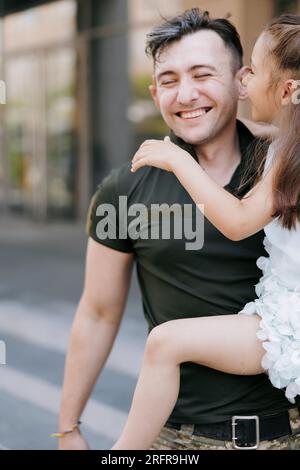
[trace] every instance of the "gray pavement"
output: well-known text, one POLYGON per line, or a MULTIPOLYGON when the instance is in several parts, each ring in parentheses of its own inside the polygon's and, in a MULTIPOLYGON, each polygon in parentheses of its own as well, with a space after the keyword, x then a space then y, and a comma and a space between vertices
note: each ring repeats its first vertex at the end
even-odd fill
MULTIPOLYGON (((65 356, 71 325, 82 289, 86 243, 87 239, 83 224, 36 223, 15 218, 2 218, 0 225, 0 339, 6 343, 6 365, 0 365, 0 449, 56 449, 57 442, 48 435, 57 429, 57 422, 65 356)), ((82 417, 82 430, 93 449, 109 449, 124 425, 131 401, 143 353, 146 336, 146 324, 143 318, 140 296, 134 272, 124 317, 113 350, 99 379, 82 417)))

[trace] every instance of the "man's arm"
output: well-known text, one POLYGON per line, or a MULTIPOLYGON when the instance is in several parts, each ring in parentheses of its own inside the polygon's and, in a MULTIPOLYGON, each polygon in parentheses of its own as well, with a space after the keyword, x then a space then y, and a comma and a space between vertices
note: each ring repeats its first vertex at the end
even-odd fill
MULTIPOLYGON (((81 415, 98 377, 109 355, 119 328, 128 294, 133 264, 133 253, 124 253, 107 247, 96 242, 90 238, 88 242, 86 262, 86 268, 84 288, 72 328, 66 362, 59 423, 59 430, 65 430, 77 422, 81 415)), ((88 448, 79 431, 75 431, 59 439, 59 449, 81 449, 88 448)))

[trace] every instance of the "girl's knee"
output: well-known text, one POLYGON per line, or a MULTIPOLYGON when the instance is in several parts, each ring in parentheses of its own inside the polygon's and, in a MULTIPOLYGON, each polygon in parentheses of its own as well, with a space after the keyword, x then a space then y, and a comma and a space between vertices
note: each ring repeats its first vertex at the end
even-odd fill
POLYGON ((147 340, 146 346, 146 350, 145 352, 147 357, 151 357, 152 359, 157 358, 161 360, 163 356, 169 355, 172 351, 174 345, 172 340, 172 336, 170 328, 168 324, 170 322, 166 322, 153 328, 150 333, 147 340))

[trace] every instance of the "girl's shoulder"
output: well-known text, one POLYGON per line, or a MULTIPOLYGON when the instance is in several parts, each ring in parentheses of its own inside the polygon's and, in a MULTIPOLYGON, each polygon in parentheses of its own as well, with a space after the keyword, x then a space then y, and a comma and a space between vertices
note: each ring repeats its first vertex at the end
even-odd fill
POLYGON ((266 175, 269 171, 271 169, 276 151, 276 141, 273 141, 270 145, 267 152, 264 169, 263 176, 267 176, 266 175))

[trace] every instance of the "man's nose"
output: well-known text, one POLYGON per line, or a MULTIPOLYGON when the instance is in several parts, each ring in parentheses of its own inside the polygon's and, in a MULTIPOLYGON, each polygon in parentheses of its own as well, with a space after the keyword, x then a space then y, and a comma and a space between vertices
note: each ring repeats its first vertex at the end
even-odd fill
POLYGON ((182 82, 179 87, 178 90, 177 99, 178 103, 179 103, 183 105, 188 105, 199 98, 199 92, 197 88, 194 83, 192 83, 182 82))

